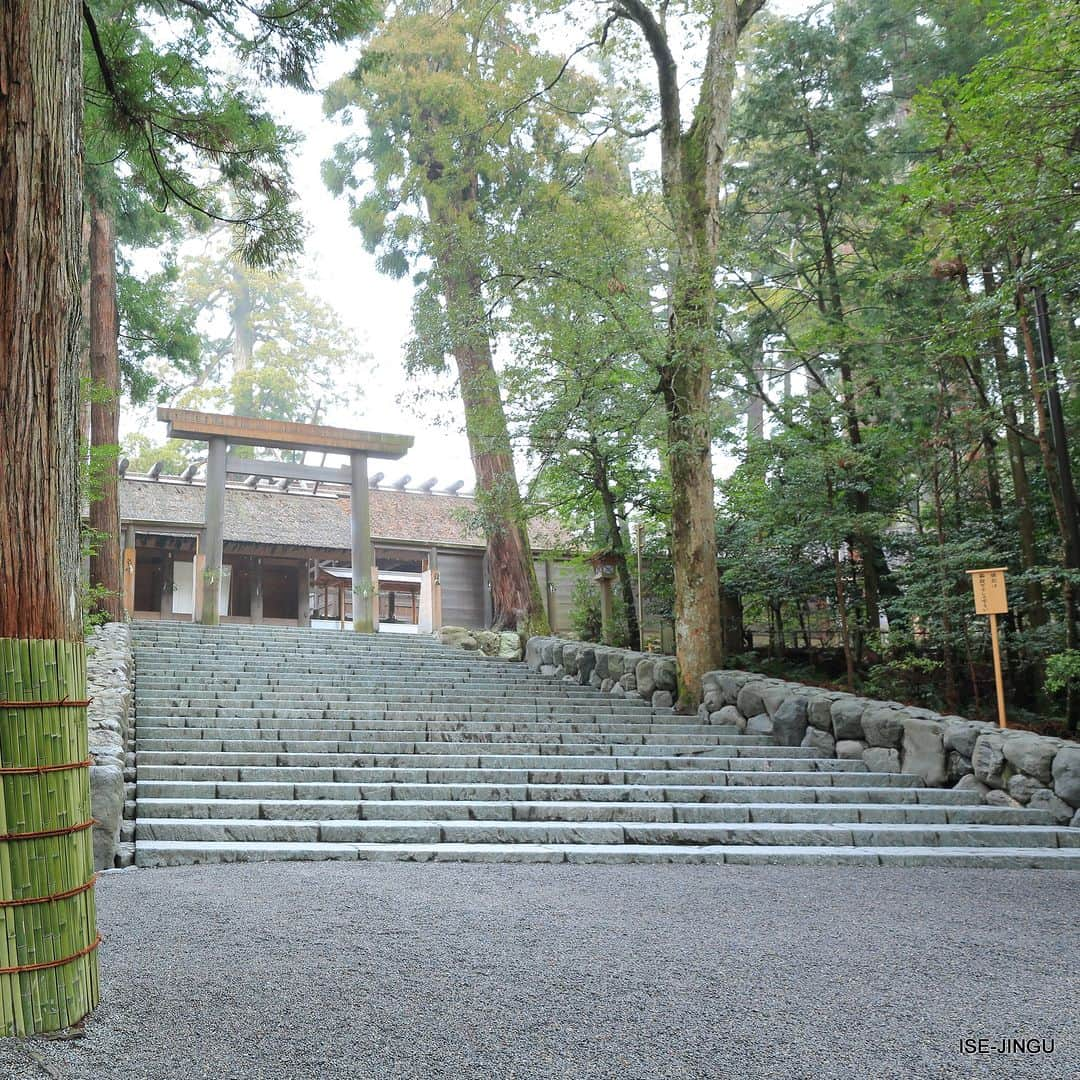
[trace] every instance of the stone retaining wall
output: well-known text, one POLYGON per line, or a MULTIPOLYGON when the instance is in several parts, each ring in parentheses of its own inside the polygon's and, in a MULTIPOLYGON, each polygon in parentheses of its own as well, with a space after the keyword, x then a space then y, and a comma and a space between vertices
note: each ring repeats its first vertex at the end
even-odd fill
POLYGON ((699 713, 713 723, 735 723, 741 730, 771 736, 777 745, 813 747, 832 757, 860 759, 874 772, 901 772, 921 776, 928 786, 976 789, 988 805, 1029 806, 1049 811, 1060 824, 1080 824, 1080 744, 936 712, 891 701, 879 701, 739 671, 714 671, 703 676, 704 701, 699 713))
POLYGON ((95 866, 99 869, 111 868, 121 860, 121 833, 128 782, 134 787, 133 722, 133 688, 134 666, 130 630, 126 624, 110 623, 94 629, 87 636, 87 673, 88 695, 92 700, 88 710, 89 745, 92 762, 90 773, 92 812, 97 822, 94 828, 95 866))
POLYGON ((659 709, 671 707, 677 692, 677 669, 674 657, 630 651, 625 649, 551 637, 532 637, 526 643, 525 660, 531 670, 582 685, 589 685, 618 696, 643 698, 659 709))
POLYGON ((515 632, 472 629, 455 626, 443 626, 432 635, 442 644, 496 658, 518 661, 522 659, 521 637, 515 632))
MULTIPOLYGON (((831 757, 862 760, 872 772, 907 772, 921 777, 928 786, 973 788, 989 805, 1028 806, 1048 811, 1061 824, 1080 826, 1080 744, 891 702, 879 701, 735 670, 709 671, 703 678, 704 701, 698 713, 706 723, 734 725, 741 731, 768 736, 778 745, 812 747, 831 757)), ((526 644, 525 659, 531 670, 620 695, 643 697, 657 707, 670 707, 677 687, 675 658, 547 637, 533 637, 526 644)))

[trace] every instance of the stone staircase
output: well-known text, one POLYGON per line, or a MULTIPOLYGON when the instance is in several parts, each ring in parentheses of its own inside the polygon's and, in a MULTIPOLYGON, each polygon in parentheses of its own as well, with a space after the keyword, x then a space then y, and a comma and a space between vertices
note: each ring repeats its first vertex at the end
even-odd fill
POLYGON ((144 623, 135 627, 137 749, 136 864, 141 866, 279 859, 377 859, 574 862, 849 863, 1080 868, 1080 830, 1056 826, 1042 811, 983 806, 975 792, 926 789, 916 777, 868 771, 861 762, 823 758, 813 749, 773 746, 766 736, 741 734, 734 726, 716 725, 533 674, 524 666, 442 647, 431 639, 399 635, 359 635, 291 628, 144 623))

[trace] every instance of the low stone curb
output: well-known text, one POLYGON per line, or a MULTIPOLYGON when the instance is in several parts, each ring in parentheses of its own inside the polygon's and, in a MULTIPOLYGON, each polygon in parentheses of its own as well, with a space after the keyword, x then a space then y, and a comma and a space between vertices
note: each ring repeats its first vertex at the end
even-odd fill
POLYGON ((525 645, 525 662, 531 670, 574 684, 591 686, 619 697, 640 698, 646 700, 655 708, 671 708, 677 693, 677 669, 674 657, 638 652, 626 649, 552 637, 531 637, 525 645))
POLYGON ((1037 808, 1049 812, 1060 825, 1080 826, 1080 744, 937 712, 892 701, 880 701, 734 670, 718 670, 703 676, 704 701, 698 714, 712 723, 735 724, 743 731, 771 736, 776 745, 812 747, 831 757, 862 760, 873 772, 901 772, 921 777, 928 787, 975 789, 988 805, 1037 808))
MULTIPOLYGON (((888 701, 881 701, 736 670, 717 670, 703 676, 704 701, 698 715, 711 724, 736 725, 741 732, 771 737, 775 745, 810 747, 833 759, 861 760, 871 772, 918 775, 928 787, 975 789, 987 805, 1036 808, 1049 812, 1058 824, 1080 827, 1080 744, 888 701)), ((617 695, 643 698, 657 708, 671 708, 678 687, 675 658, 566 639, 537 636, 525 643, 525 662, 532 671, 617 695)))

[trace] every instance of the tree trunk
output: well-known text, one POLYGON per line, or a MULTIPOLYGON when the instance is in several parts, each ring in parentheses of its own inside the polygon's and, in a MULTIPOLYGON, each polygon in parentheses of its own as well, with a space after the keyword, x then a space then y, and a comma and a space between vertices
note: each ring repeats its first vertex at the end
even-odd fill
POLYGON ((764 328, 760 320, 754 318, 749 325, 747 346, 750 352, 750 384, 747 388, 746 427, 746 449, 748 458, 754 447, 764 440, 764 402, 758 387, 763 387, 766 379, 764 352, 764 328))
POLYGON ((845 660, 846 681, 849 692, 854 693, 855 689, 855 665, 851 642, 848 619, 845 585, 843 579, 840 552, 838 548, 831 547, 830 552, 833 560, 837 610, 840 623, 842 647, 845 660))
POLYGON ((667 348, 659 385, 667 409, 668 463, 672 487, 676 651, 680 675, 679 711, 691 711, 701 699, 703 675, 717 663, 721 629, 710 428, 711 374, 716 353, 715 282, 722 219, 720 207, 739 36, 765 0, 716 0, 709 9, 706 57, 692 123, 683 131, 678 72, 661 12, 660 20, 642 0, 618 0, 612 10, 638 26, 655 61, 660 104, 661 178, 663 197, 673 222, 674 255, 667 348))
MULTIPOLYGON (((863 583, 865 621, 857 635, 858 649, 861 659, 866 635, 876 636, 880 629, 878 560, 881 556, 879 544, 858 526, 850 545, 859 552, 863 583)), ((821 235, 824 267, 823 284, 825 291, 821 298, 820 306, 837 333, 838 342, 843 342, 845 313, 829 220, 823 201, 819 198, 816 203, 816 212, 821 235)), ((842 403, 846 431, 853 450, 858 451, 862 444, 861 425, 849 352, 845 345, 840 344, 838 348, 842 403)), ((860 517, 867 515, 871 509, 869 493, 861 486, 849 496, 853 508, 860 517)), ((811 152, 817 153, 812 131, 809 146, 811 152)))
POLYGON ((668 466, 671 473, 676 653, 680 674, 680 708, 690 710, 700 700, 702 676, 718 664, 721 634, 710 422, 712 358, 715 347, 714 296, 711 275, 689 268, 676 273, 669 334, 669 361, 661 381, 667 413, 668 466))
POLYGON ((91 438, 96 496, 89 504, 89 524, 93 532, 89 571, 90 586, 102 586, 107 592, 95 602, 95 608, 113 621, 122 620, 122 599, 117 454, 119 438, 120 373, 118 351, 118 320, 116 282, 116 243, 111 215, 95 200, 91 200, 90 277, 90 373, 94 392, 91 407, 91 438))
POLYGON ((527 634, 549 633, 548 621, 536 574, 509 439, 507 426, 489 346, 486 341, 478 345, 458 345, 453 349, 458 371, 460 389, 466 417, 466 428, 487 541, 492 595, 493 626, 515 630, 527 634))
POLYGON ((81 36, 77 6, 67 0, 6 0, 0 12, 0 405, 0 702, 0 834, 0 904, 5 905, 7 930, 0 947, 0 1036, 18 1036, 59 1029, 79 1021, 98 1000, 92 837, 87 757, 85 658, 79 592, 79 392, 81 265, 81 36))
POLYGON ((595 482, 603 507, 607 546, 614 558, 626 615, 629 648, 638 651, 642 648, 633 587, 622 530, 620 526, 615 499, 610 487, 607 464, 594 436, 589 444, 595 470, 595 482))
MULTIPOLYGON (((944 691, 947 707, 953 713, 959 708, 958 691, 952 621, 948 606, 950 587, 949 576, 940 558, 942 598, 941 621, 944 641, 942 649, 945 683, 944 691)), ((934 502, 935 526, 939 552, 943 549, 946 541, 939 466, 935 458, 932 470, 932 487, 934 502)))
MULTIPOLYGON (((488 550, 494 627, 510 629, 529 635, 551 632, 545 605, 536 575, 505 414, 493 361, 484 310, 481 275, 447 244, 437 255, 436 264, 448 315, 471 459, 476 475, 478 498, 488 550)), ((451 232, 455 216, 445 208, 436 209, 430 201, 428 207, 432 219, 451 232)), ((458 215, 467 219, 467 210, 458 207, 458 215)))
MULTIPOLYGON (((1060 421, 1060 402, 1057 397, 1056 375, 1050 355, 1044 355, 1041 371, 1036 356, 1025 287, 1021 286, 1017 294, 1017 310, 1023 345, 1028 367, 1035 413, 1038 420, 1038 439, 1044 469, 1054 508, 1062 545, 1063 563, 1066 571, 1080 570, 1080 540, 1075 489, 1063 422, 1054 432, 1050 411, 1057 405, 1060 421)), ((1067 574, 1062 583, 1066 650, 1075 651, 1080 641, 1076 592, 1067 574)), ((1080 696, 1070 685, 1067 691, 1067 727, 1074 734, 1080 726, 1080 696)))
MULTIPOLYGON (((999 326, 992 331, 990 346, 1003 413, 1014 502, 1017 507, 1017 520, 1022 567, 1029 571, 1038 565, 1039 560, 1030 484, 1027 471, 1023 442, 1019 432, 1020 421, 1012 391, 1009 359, 1003 335, 999 326)), ((1033 627, 1045 625, 1047 618, 1042 589, 1037 580, 1025 585, 1025 597, 1027 604, 1027 617, 1033 627)), ((998 288, 992 268, 985 264, 982 270, 984 290, 987 296, 992 296, 998 288)))
POLYGON ((7 0, 3 8, 0 65, 0 235, 5 250, 0 278, 0 598, 0 637, 80 639, 78 460, 78 377, 80 322, 81 151, 77 129, 80 107, 79 42, 74 5, 58 0, 7 0))
POLYGON ((255 407, 252 376, 254 348, 254 336, 251 321, 253 308, 250 284, 242 266, 234 264, 232 270, 233 288, 230 314, 233 328, 233 411, 236 416, 255 416, 255 407))
MULTIPOLYGON (((90 252, 91 218, 89 207, 84 207, 82 218, 81 249, 81 310, 85 313, 90 311, 90 252)), ((79 419, 80 453, 85 457, 89 451, 91 435, 91 411, 90 394, 84 390, 81 395, 79 419)), ((80 360, 79 367, 80 389, 89 386, 91 380, 89 328, 84 317, 80 338, 80 360)))

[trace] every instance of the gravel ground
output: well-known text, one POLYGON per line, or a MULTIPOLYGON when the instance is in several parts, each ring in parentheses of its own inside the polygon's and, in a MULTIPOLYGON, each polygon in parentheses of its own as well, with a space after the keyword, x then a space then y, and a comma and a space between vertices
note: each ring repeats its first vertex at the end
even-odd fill
POLYGON ((386 1078, 621 1078, 851 1078, 921 1080, 940 1077, 1072 1078, 1080 1074, 1080 993, 1076 915, 1080 877, 1066 872, 768 867, 393 864, 329 862, 209 866, 108 873, 98 885, 104 1000, 77 1041, 0 1040, 0 1078, 26 1080, 382 1080, 386 1078), (998 1053, 1001 1038, 1054 1039, 1053 1054, 998 1053), (961 1054, 960 1038, 988 1038, 990 1053, 961 1054))

